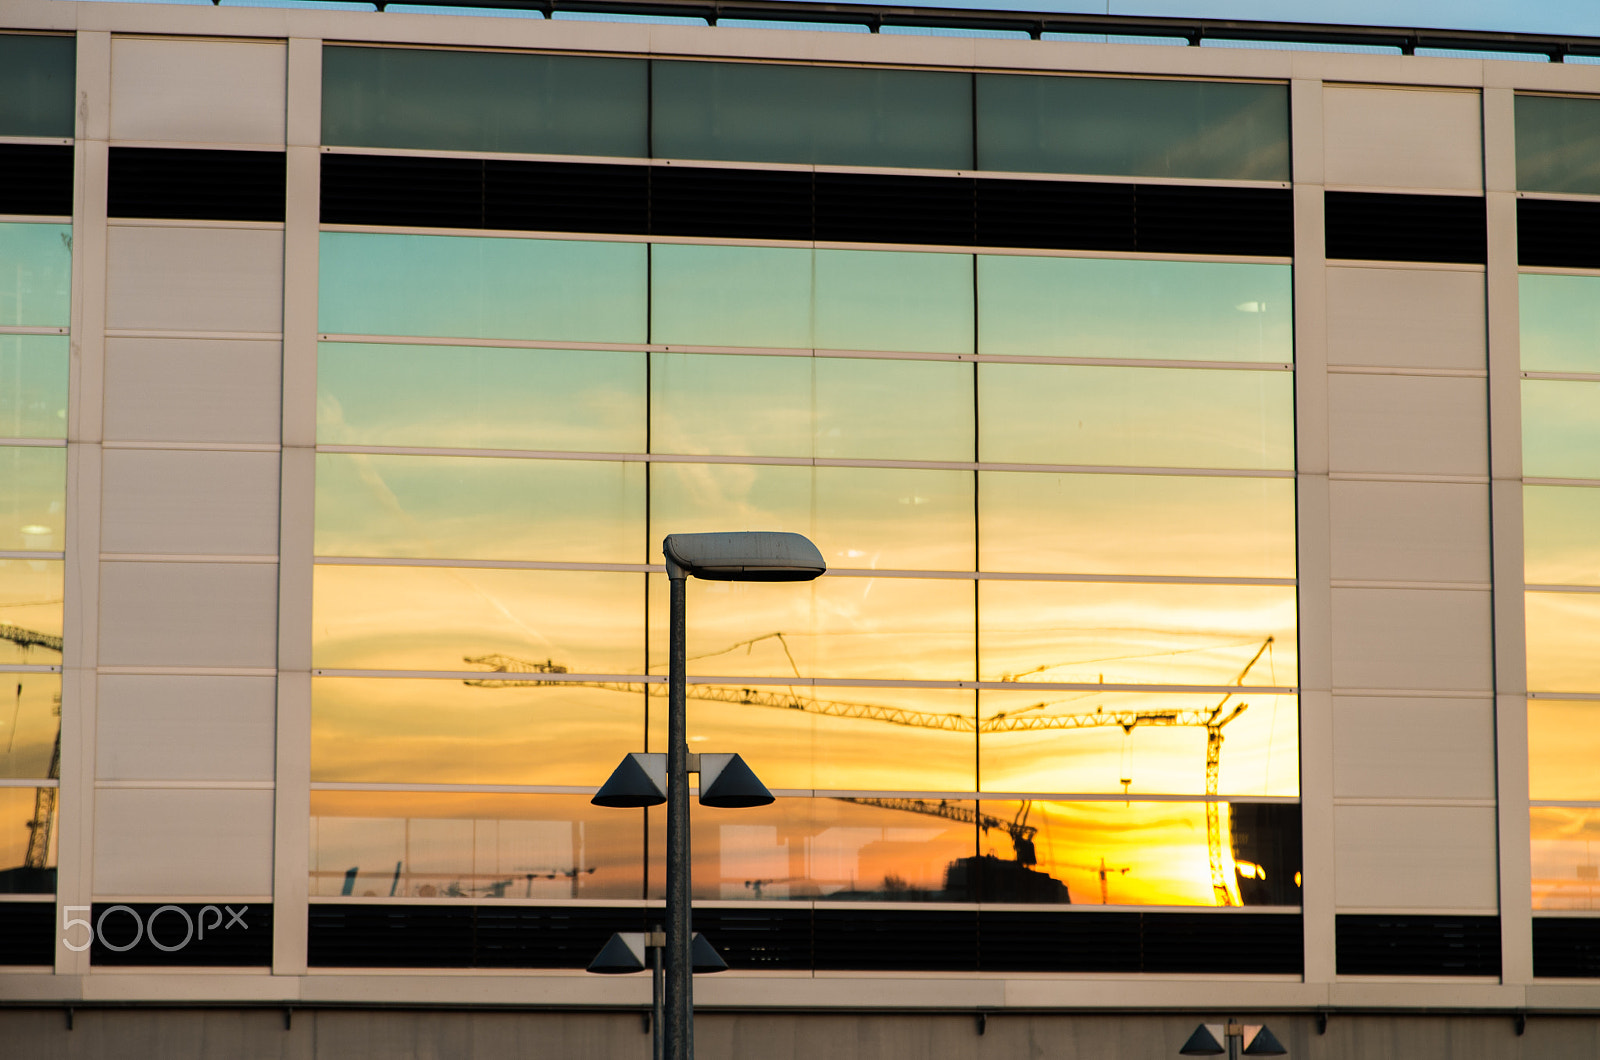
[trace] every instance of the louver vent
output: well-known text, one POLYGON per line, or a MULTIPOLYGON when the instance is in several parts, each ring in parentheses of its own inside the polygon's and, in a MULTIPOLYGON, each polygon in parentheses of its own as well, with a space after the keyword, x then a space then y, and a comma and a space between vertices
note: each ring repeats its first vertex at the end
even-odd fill
POLYGON ((0 214, 60 216, 70 216, 72 212, 73 188, 73 147, 66 145, 0 144, 0 214))
MULTIPOLYGON (((19 901, 0 903, 0 966, 49 966, 54 964, 56 933, 55 929, 56 907, 54 902, 19 901)), ((75 942, 81 937, 74 935, 75 942)))
POLYGON ((1403 916, 1346 914, 1336 917, 1336 969, 1339 974, 1393 976, 1496 976, 1500 974, 1500 924, 1496 916, 1403 916))
POLYGON ((1550 200, 1522 199, 1517 204, 1518 259, 1521 265, 1584 268, 1600 268, 1600 203, 1550 200))
POLYGON ((1538 917, 1532 920, 1533 963, 1535 977, 1564 978, 1600 978, 1600 919, 1568 917, 1538 917))
POLYGON ((1486 253, 1486 220, 1484 200, 1477 196, 1449 196, 1329 191, 1325 196, 1326 256, 1331 259, 1402 261, 1449 263, 1484 263, 1486 253))
POLYGON ((114 218, 155 218, 283 222, 285 205, 285 154, 280 151, 247 151, 114 147, 109 152, 108 215, 114 218))

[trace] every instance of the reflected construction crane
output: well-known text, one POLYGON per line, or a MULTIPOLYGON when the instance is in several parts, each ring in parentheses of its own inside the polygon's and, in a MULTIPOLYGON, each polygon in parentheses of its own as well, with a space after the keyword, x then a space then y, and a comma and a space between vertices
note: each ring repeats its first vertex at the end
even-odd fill
MULTIPOLYGON (((1231 857, 1231 825, 1226 804, 1218 800, 1223 729, 1248 709, 1247 701, 1228 706, 1237 694, 1229 690, 1213 707, 1204 709, 1107 711, 1102 707, 1090 714, 1034 714, 1049 705, 1043 702, 1012 712, 977 718, 967 714, 929 712, 877 704, 817 699, 786 692, 713 685, 688 685, 687 697, 699 700, 791 710, 834 717, 870 720, 909 727, 979 734, 1118 727, 1130 735, 1139 726, 1196 727, 1206 730, 1205 804, 1209 869, 1215 900, 1220 907, 1242 905, 1231 857)), ((465 662, 502 674, 557 675, 569 673, 568 668, 551 660, 536 662, 499 654, 463 657, 465 662)), ((566 685, 637 693, 642 683, 542 680, 535 678, 478 678, 465 681, 466 685, 485 688, 566 685)), ((1275 641, 1269 634, 1230 684, 1239 688, 1251 670, 1275 641)), ((646 695, 664 698, 668 693, 665 683, 644 683, 646 695)), ((926 800, 888 800, 914 802, 926 800)))
POLYGON ((1013 820, 1009 821, 948 800, 933 800, 910 798, 838 797, 838 801, 934 816, 966 824, 975 824, 986 834, 991 828, 1005 830, 1010 837, 1018 864, 1029 866, 1037 864, 1036 848, 1033 840, 1038 828, 1025 823, 1032 802, 1024 802, 1013 820))
MULTIPOLYGON (((58 787, 38 787, 36 791, 33 815, 27 823, 29 830, 29 840, 23 863, 23 868, 43 871, 47 866, 49 849, 58 796, 58 787)), ((59 653, 64 649, 62 636, 43 633, 8 624, 0 624, 0 639, 16 644, 26 652, 29 648, 40 647, 59 653)), ((61 737, 59 723, 47 775, 49 779, 60 781, 61 737)), ((20 682, 17 687, 18 708, 23 689, 20 682)), ((58 694, 56 698, 56 711, 60 710, 58 694)), ((15 728, 14 722, 11 735, 14 740, 15 728)))
POLYGON ((1099 880, 1102 901, 1102 905, 1107 905, 1109 896, 1108 877, 1112 874, 1126 875, 1131 870, 1131 866, 1107 866, 1106 858, 1101 856, 1098 866, 1090 864, 1067 864, 1063 867, 1096 873, 1099 880))

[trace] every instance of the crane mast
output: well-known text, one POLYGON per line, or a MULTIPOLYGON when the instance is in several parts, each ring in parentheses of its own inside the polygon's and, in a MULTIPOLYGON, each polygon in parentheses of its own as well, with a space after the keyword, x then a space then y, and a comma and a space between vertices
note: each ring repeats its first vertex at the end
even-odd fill
MULTIPOLYGON (((29 839, 24 858, 23 868, 43 871, 48 865, 49 848, 59 792, 57 787, 41 787, 36 789, 34 811, 27 825, 29 829, 29 839)), ((41 647, 60 653, 64 646, 63 637, 7 624, 0 624, 0 639, 12 642, 25 650, 34 647, 41 647)), ((58 724, 47 778, 60 781, 61 736, 58 724)), ((56 705, 59 711, 59 696, 56 705)))

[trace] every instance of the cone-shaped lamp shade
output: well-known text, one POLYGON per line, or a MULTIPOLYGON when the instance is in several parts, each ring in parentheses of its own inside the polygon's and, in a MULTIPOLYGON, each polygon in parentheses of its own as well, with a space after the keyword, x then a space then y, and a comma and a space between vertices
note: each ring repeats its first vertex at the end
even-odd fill
POLYGON ((617 808, 647 807, 659 805, 666 801, 666 755, 662 753, 634 753, 625 757, 590 802, 595 805, 617 808))
POLYGON ((1189 1056, 1213 1056, 1225 1053, 1225 1049, 1213 1033, 1205 1024, 1200 1024, 1180 1049, 1180 1055, 1189 1056))
POLYGON ((644 960, 644 937, 642 933, 614 933, 589 965, 586 971, 599 974, 625 974, 643 971, 647 966, 644 960))
POLYGON ((1262 1026, 1243 1050, 1243 1055, 1250 1056, 1282 1056, 1287 1055, 1287 1051, 1275 1037, 1266 1026, 1262 1026))
POLYGON ((693 936, 691 946, 691 957, 692 971, 696 974, 705 974, 726 971, 729 967, 711 943, 696 931, 693 936))
POLYGON ((775 801, 774 797, 738 754, 715 754, 701 753, 700 758, 700 801, 702 805, 723 808, 739 808, 769 805, 775 801))
POLYGON ((679 577, 674 568, 685 574, 708 580, 765 581, 807 581, 826 573, 826 564, 817 547, 803 535, 787 532, 753 531, 717 533, 673 534, 664 538, 663 549, 671 577, 679 577))

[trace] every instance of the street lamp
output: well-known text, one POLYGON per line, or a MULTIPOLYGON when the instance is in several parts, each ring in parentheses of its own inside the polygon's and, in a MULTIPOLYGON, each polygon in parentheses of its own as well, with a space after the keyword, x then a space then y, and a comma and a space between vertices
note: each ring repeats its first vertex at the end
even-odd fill
POLYGON ((662 949, 665 956, 665 1000, 663 1013, 665 1060, 693 1060, 691 881, 689 834, 688 773, 700 773, 700 802, 709 806, 740 807, 770 804, 774 798, 737 754, 689 754, 686 729, 686 584, 688 577, 725 581, 809 581, 825 573, 827 567, 817 547, 801 534, 777 532, 670 534, 662 541, 670 589, 667 751, 663 754, 632 754, 626 757, 592 801, 597 805, 633 807, 667 804, 666 859, 666 922, 662 949))
POLYGON ((1185 1056, 1219 1056, 1226 1052, 1231 1060, 1236 1060, 1240 1056, 1285 1056, 1288 1052, 1265 1025, 1242 1025, 1231 1021, 1225 1024, 1200 1024, 1178 1052, 1185 1056), (1225 1048, 1219 1038, 1227 1041, 1225 1048))
MULTIPOLYGON (((652 1060, 662 1060, 662 1010, 663 1006, 662 975, 662 952, 665 946, 665 933, 658 927, 648 932, 614 933, 585 970, 598 974, 628 974, 642 971, 648 966, 652 973, 652 1006, 650 1023, 652 1035, 652 1060)), ((715 949, 700 933, 694 932, 692 940, 692 971, 696 974, 709 974, 728 970, 728 966, 715 949)))

